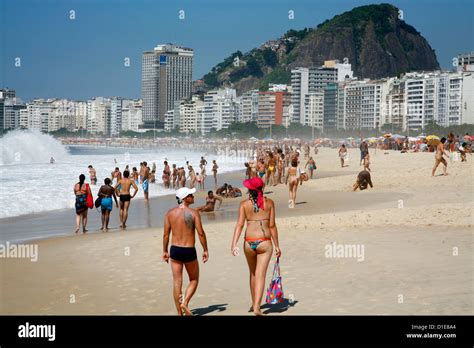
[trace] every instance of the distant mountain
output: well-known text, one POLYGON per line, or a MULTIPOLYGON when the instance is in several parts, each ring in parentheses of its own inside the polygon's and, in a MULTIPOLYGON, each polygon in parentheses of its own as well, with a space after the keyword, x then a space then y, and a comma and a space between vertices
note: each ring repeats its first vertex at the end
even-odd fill
POLYGON ((203 77, 204 82, 201 87, 205 90, 226 86, 236 88, 239 94, 251 89, 266 89, 269 82, 290 84, 290 70, 296 67, 321 66, 325 60, 337 59, 343 62, 347 57, 355 75, 360 78, 369 78, 373 79, 397 75, 409 71, 439 69, 439 64, 434 51, 424 37, 414 28, 403 21, 402 13, 395 7, 389 4, 380 4, 357 7, 320 24, 315 28, 306 28, 302 30, 290 30, 279 39, 268 41, 261 46, 244 54, 239 51, 232 54, 203 77))

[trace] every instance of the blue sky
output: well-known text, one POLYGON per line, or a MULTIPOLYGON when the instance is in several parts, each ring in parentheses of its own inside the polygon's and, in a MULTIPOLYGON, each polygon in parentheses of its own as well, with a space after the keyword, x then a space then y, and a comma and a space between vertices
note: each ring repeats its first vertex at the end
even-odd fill
MULTIPOLYGON (((237 50, 244 52, 258 46, 266 40, 279 37, 290 28, 297 29, 315 26, 323 21, 357 6, 379 2, 355 0, 168 0, 0 0, 0 87, 9 87, 17 90, 17 95, 27 100, 37 97, 60 97, 83 100, 95 96, 120 96, 134 98, 140 97, 141 53, 161 43, 172 42, 195 49, 194 79, 200 78, 224 58, 237 50), (296 16, 293 20, 288 19, 288 10, 293 10, 296 16), (75 11, 76 20, 69 20, 70 9, 75 11), (125 56, 130 58, 131 67, 124 67, 125 56), (21 67, 15 67, 15 57, 21 58, 21 67), (184 10, 185 20, 179 20, 179 10, 184 10)), ((449 69, 453 57, 460 53, 474 50, 473 27, 474 0, 395 0, 389 2, 404 11, 404 20, 418 29, 435 50, 441 66, 449 69)))

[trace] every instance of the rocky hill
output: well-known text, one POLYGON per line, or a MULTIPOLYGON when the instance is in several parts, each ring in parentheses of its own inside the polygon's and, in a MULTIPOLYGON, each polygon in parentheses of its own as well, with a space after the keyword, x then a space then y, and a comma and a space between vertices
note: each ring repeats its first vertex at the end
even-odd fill
POLYGON ((382 4, 357 7, 320 24, 315 28, 306 28, 302 30, 290 30, 278 39, 268 41, 263 45, 244 54, 238 50, 212 69, 210 73, 205 75, 201 86, 203 90, 226 86, 236 88, 239 94, 254 88, 265 90, 269 83, 290 83, 290 70, 297 67, 321 66, 325 60, 337 59, 343 62, 345 57, 351 62, 355 77, 373 79, 398 75, 407 71, 439 69, 439 64, 434 51, 424 37, 413 27, 404 22, 403 13, 390 4, 382 4))

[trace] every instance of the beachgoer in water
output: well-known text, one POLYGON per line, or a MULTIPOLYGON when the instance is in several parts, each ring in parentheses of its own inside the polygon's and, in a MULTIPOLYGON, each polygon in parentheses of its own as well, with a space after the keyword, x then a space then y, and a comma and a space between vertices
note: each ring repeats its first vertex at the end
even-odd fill
POLYGON ((96 185, 97 181, 96 170, 92 167, 94 166, 90 165, 88 166, 90 177, 91 186, 92 185, 96 185))
POLYGON ((170 181, 171 171, 167 161, 164 161, 164 168, 162 177, 163 183, 165 188, 170 188, 170 181))
POLYGON ((172 188, 175 189, 177 188, 178 169, 176 168, 176 164, 173 164, 172 167, 172 188))
POLYGON ((180 188, 185 187, 186 181, 186 177, 184 167, 180 167, 178 171, 178 183, 180 188))
POLYGON ((219 207, 218 205, 217 209, 219 209, 223 201, 221 197, 215 196, 212 190, 210 190, 209 192, 208 190, 208 195, 206 198, 206 204, 203 206, 198 207, 196 210, 200 212, 212 212, 217 208, 215 208, 216 202, 217 200, 219 203, 219 207))
POLYGON ((245 224, 247 223, 244 239, 244 253, 247 260, 250 276, 251 310, 256 315, 263 315, 260 308, 265 284, 266 274, 271 257, 273 248, 272 241, 275 247, 275 253, 277 257, 281 257, 281 251, 279 245, 278 233, 275 221, 275 209, 274 202, 270 199, 263 196, 263 188, 264 184, 261 178, 252 178, 244 181, 243 184, 248 190, 249 197, 240 203, 238 219, 235 228, 231 248, 232 255, 236 256, 240 253, 237 244, 245 224))
POLYGON ((178 315, 193 315, 189 308, 189 303, 197 288, 199 280, 199 265, 195 245, 195 234, 197 230, 199 239, 203 248, 203 253, 202 260, 204 263, 208 261, 209 256, 206 237, 201 221, 200 214, 189 206, 194 203, 194 194, 196 190, 184 187, 177 190, 176 195, 178 202, 178 206, 168 211, 164 218, 163 253, 162 259, 168 263, 171 259, 171 266, 173 278, 173 296, 178 315), (189 278, 189 283, 183 296, 182 292, 183 274, 183 268, 185 268, 189 278), (172 235, 171 247, 169 251, 168 250, 170 235, 172 235))
POLYGON ((75 207, 76 211, 76 228, 75 233, 77 234, 79 231, 81 222, 82 220, 83 233, 87 232, 86 226, 87 226, 88 217, 87 196, 89 192, 91 194, 90 186, 85 182, 85 175, 81 174, 79 177, 79 182, 75 184, 74 189, 74 193, 76 197, 75 207))
POLYGON ((144 194, 144 197, 145 201, 148 201, 149 193, 149 181, 150 171, 148 167, 147 168, 147 163, 148 162, 144 161, 141 166, 140 173, 141 182, 144 194))
POLYGON ((196 176, 193 167, 190 165, 188 165, 188 175, 190 182, 190 188, 194 188, 195 186, 196 180, 196 176))
POLYGON ((138 186, 139 182, 139 175, 138 171, 136 167, 133 167, 132 170, 132 178, 138 186))
POLYGON ((134 181, 129 178, 129 171, 124 171, 122 179, 116 184, 114 188, 119 196, 120 198, 120 228, 126 229, 126 224, 128 217, 128 210, 132 199, 134 198, 138 191, 138 188, 134 181), (134 191, 133 195, 130 194, 130 189, 133 185, 134 191), (120 191, 118 188, 120 185, 120 191))
POLYGON ((102 212, 101 219, 102 223, 101 230, 106 232, 110 229, 108 228, 110 215, 113 206, 112 197, 115 201, 116 207, 119 207, 116 195, 115 190, 111 185, 111 181, 110 178, 105 178, 104 183, 100 188, 98 194, 101 199, 101 214, 102 212))
POLYGON ((213 160, 213 165, 212 170, 215 183, 215 186, 217 186, 217 176, 218 168, 219 168, 216 162, 216 160, 213 160))

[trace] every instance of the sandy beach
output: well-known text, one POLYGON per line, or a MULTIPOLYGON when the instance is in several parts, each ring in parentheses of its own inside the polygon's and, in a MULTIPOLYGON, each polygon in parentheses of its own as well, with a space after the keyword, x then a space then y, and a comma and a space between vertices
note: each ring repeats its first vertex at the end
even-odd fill
MULTIPOLYGON (((318 168, 314 179, 299 186, 296 207, 288 210, 288 188, 284 185, 266 188, 267 196, 275 201, 282 256, 280 261, 286 301, 281 305, 263 306, 263 313, 297 315, 348 314, 473 314, 474 287, 473 230, 474 172, 473 157, 468 156, 468 162, 448 161, 448 176, 430 176, 434 160, 434 153, 403 153, 371 149, 372 189, 352 193, 351 187, 359 170, 359 149, 349 149, 349 166, 341 169, 336 149, 322 148, 315 157, 318 168), (328 257, 327 249, 334 245, 363 245, 363 257, 328 257)), ((172 279, 170 266, 162 261, 162 242, 161 213, 155 204, 148 215, 153 218, 152 227, 133 229, 133 219, 143 219, 138 210, 131 210, 130 230, 52 238, 33 242, 38 245, 38 262, 16 258, 0 258, 2 280, 0 314, 144 314, 175 315, 172 297, 172 279)), ((205 264, 201 264, 200 285, 189 306, 196 315, 246 315, 250 305, 247 264, 243 255, 233 257, 229 251, 240 199, 225 199, 221 212, 202 214, 208 241, 210 260, 205 264)), ((73 221, 72 210, 69 221, 58 228, 69 234, 73 221)), ((195 207, 203 203, 204 191, 197 195, 195 207)), ((175 199, 171 197, 159 204, 175 205, 175 199)), ((273 256, 267 276, 267 287, 274 261, 273 256)), ((116 224, 118 210, 114 210, 112 220, 116 224)), ((197 244, 199 259, 202 252, 201 245, 197 244)))

